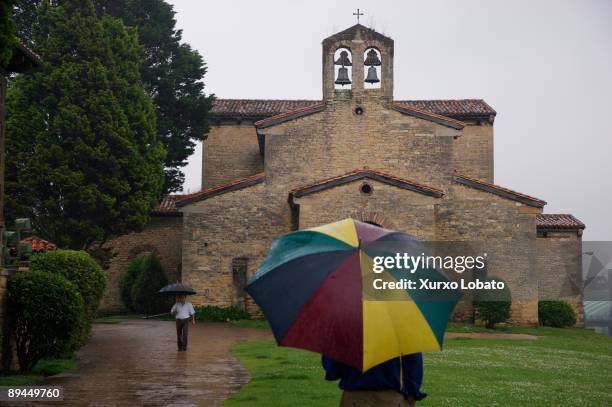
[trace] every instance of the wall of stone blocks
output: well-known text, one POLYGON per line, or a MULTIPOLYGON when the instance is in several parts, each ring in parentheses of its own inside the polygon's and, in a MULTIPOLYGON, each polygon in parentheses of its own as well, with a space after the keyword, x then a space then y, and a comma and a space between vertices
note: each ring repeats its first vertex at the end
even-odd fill
POLYGON ((469 124, 462 130, 461 135, 454 141, 454 155, 455 169, 460 173, 492 183, 494 182, 494 144, 493 125, 488 123, 480 124, 469 124))
POLYGON ((404 232, 423 240, 432 240, 435 235, 435 213, 434 206, 439 199, 380 182, 367 179, 362 179, 295 199, 295 203, 299 204, 299 228, 304 229, 330 223, 346 218, 369 220, 373 215, 379 215, 385 221, 383 226, 404 232), (366 182, 372 187, 372 191, 369 195, 361 192, 361 186, 366 182))
MULTIPOLYGON (((247 279, 253 274, 265 257, 273 238, 281 234, 289 232, 291 228, 291 215, 286 198, 282 201, 270 195, 262 183, 244 189, 228 193, 195 203, 184 208, 183 254, 183 280, 191 285, 199 293, 192 298, 193 305, 210 305, 226 307, 235 304, 232 269, 232 260, 236 258, 247 258, 247 279)), ((248 295, 246 301, 246 310, 256 315, 259 310, 248 295)))
POLYGON ((108 242, 105 247, 112 249, 114 256, 110 263, 109 269, 105 270, 107 279, 105 292, 98 313, 105 314, 119 313, 125 311, 124 307, 121 301, 119 283, 125 269, 130 261, 142 254, 153 252, 157 254, 166 272, 168 279, 172 282, 181 280, 182 223, 182 217, 153 217, 141 232, 135 232, 118 237, 108 242))
POLYGON ((203 141, 202 165, 202 189, 205 189, 246 177, 263 171, 263 158, 260 153, 256 132, 252 122, 243 122, 239 124, 234 122, 228 122, 216 126, 212 126, 206 140, 203 141))
POLYGON ((555 300, 562 299, 573 305, 577 315, 577 326, 583 326, 584 320, 582 301, 582 243, 581 238, 575 230, 566 232, 549 232, 545 236, 537 236, 537 263, 539 300, 555 300))
POLYGON ((378 169, 394 175, 443 189, 450 183, 453 171, 453 137, 457 131, 429 121, 402 114, 389 108, 380 98, 372 97, 358 100, 333 100, 328 102, 324 111, 275 126, 265 133, 265 169, 268 182, 273 185, 281 184, 290 189, 362 168, 378 169), (354 111, 356 106, 362 107, 364 113, 358 116, 354 111))
MULTIPOLYGON (((537 324, 538 279, 536 262, 537 258, 535 214, 541 210, 534 208, 525 208, 525 205, 465 186, 455 184, 449 191, 448 198, 437 207, 436 239, 443 241, 464 241, 469 243, 475 253, 487 253, 487 275, 500 277, 505 280, 512 293, 511 323, 524 324, 537 324)), ((480 274, 476 273, 472 278, 478 278, 480 274)))

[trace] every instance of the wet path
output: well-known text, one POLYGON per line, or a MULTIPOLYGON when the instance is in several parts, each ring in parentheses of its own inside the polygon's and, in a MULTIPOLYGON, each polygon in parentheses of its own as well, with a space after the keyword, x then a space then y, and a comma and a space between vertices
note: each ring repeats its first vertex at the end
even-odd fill
POLYGON ((108 406, 216 406, 249 380, 248 371, 229 354, 230 345, 242 340, 267 339, 271 337, 268 330, 239 328, 226 323, 198 323, 195 327, 190 325, 188 352, 177 352, 174 323, 169 321, 127 320, 116 324, 96 324, 91 342, 77 353, 78 366, 76 370, 49 378, 43 384, 64 386, 64 401, 52 403, 38 402, 34 405, 108 406))

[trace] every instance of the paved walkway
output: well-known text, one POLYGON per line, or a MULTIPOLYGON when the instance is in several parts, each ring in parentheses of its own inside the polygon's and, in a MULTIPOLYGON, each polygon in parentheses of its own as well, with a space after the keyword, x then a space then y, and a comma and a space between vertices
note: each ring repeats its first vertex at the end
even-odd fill
POLYGON ((190 325, 188 352, 177 352, 174 321, 127 320, 116 324, 95 324, 91 341, 77 353, 78 366, 76 370, 49 378, 43 384, 64 386, 64 402, 46 403, 38 402, 31 405, 107 406, 216 406, 250 380, 248 373, 229 353, 230 346, 238 341, 272 338, 268 330, 239 328, 226 323, 198 323, 195 327, 190 325))

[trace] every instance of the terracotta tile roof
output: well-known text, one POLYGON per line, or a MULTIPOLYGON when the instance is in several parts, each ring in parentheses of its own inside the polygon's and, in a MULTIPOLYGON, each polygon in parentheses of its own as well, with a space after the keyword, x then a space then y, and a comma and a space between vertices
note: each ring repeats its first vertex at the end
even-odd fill
POLYGON ((465 123, 457 120, 434 113, 428 111, 423 109, 408 105, 409 104, 394 103, 392 106, 393 109, 401 113, 424 119, 432 121, 437 123, 443 125, 459 130, 465 128, 465 123))
POLYGON ((496 115, 496 111, 482 99, 457 99, 455 100, 417 100, 395 101, 396 104, 407 106, 427 111, 444 116, 461 120, 472 117, 476 118, 496 115))
POLYGON ((210 188, 205 190, 187 194, 171 194, 164 196, 159 204, 151 212, 151 216, 181 216, 182 214, 178 208, 183 205, 223 193, 239 189, 262 182, 265 177, 263 172, 255 175, 237 180, 210 188))
POLYGON ((287 121, 319 112, 323 111, 325 109, 325 105, 321 102, 311 106, 303 107, 290 111, 278 114, 255 122, 254 124, 258 129, 264 128, 287 121))
POLYGON ((258 120, 302 108, 308 107, 322 103, 320 100, 269 100, 261 99, 257 100, 249 99, 215 99, 211 114, 215 118, 224 118, 247 119, 258 120))
POLYGON ((21 242, 26 243, 31 243, 33 252, 52 251, 57 249, 56 245, 48 241, 43 239, 36 236, 32 236, 21 239, 21 242))
POLYGON ((180 198, 175 198, 175 203, 176 207, 180 207, 186 205, 229 192, 238 190, 261 183, 265 180, 265 173, 262 172, 258 174, 233 181, 229 183, 223 184, 194 193, 180 196, 180 198))
POLYGON ((32 50, 25 42, 20 39, 18 39, 17 45, 13 51, 11 59, 5 69, 6 72, 12 72, 23 73, 42 66, 42 58, 32 50))
POLYGON ((500 196, 509 199, 531 206, 540 208, 547 204, 546 202, 537 198, 521 193, 490 183, 463 175, 456 172, 453 178, 455 182, 464 185, 500 196))
MULTIPOLYGON (((322 100, 277 100, 255 99, 216 99, 211 113, 214 119, 260 120, 269 117, 322 103, 322 100)), ((399 107, 412 108, 458 120, 476 119, 492 121, 497 112, 481 99, 459 99, 457 100, 400 100, 393 103, 399 107)))
POLYGON ((293 189, 289 193, 289 202, 293 205, 293 199, 331 188, 357 180, 366 178, 393 185, 401 188, 410 190, 438 198, 444 196, 445 192, 437 188, 416 182, 416 181, 398 177, 381 171, 369 169, 358 169, 345 174, 321 180, 293 189))
POLYGON ((570 230, 583 229, 585 228, 585 224, 570 214, 536 214, 536 225, 538 229, 566 229, 570 230))

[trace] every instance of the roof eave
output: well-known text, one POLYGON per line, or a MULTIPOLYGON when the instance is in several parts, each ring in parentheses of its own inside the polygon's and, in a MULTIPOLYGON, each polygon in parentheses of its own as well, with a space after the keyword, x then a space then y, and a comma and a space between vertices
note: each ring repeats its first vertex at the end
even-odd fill
POLYGON ((455 174, 453 177, 453 181, 459 184, 463 185, 508 199, 530 206, 538 208, 542 208, 546 205, 545 201, 532 197, 527 196, 511 190, 491 184, 459 174, 455 174))
POLYGON ((392 104, 392 109, 401 113, 436 123, 456 130, 462 130, 466 124, 460 121, 452 119, 447 117, 423 111, 419 109, 404 107, 406 106, 400 106, 396 104, 392 104))

